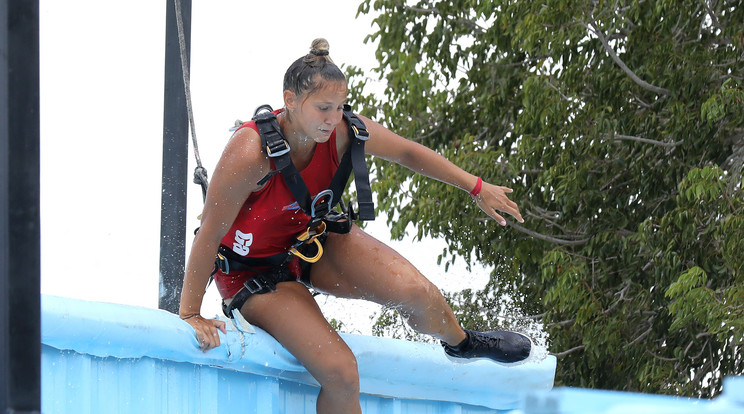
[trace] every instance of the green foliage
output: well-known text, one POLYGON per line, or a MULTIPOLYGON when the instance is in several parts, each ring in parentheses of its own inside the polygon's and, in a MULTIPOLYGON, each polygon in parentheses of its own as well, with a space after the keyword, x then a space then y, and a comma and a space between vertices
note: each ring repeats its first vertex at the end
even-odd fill
MULTIPOLYGON (((560 356, 556 384, 705 396, 719 393, 722 376, 744 373, 742 328, 744 324, 742 265, 744 258, 744 207, 741 168, 744 157, 744 38, 741 31, 744 9, 742 1, 557 1, 473 0, 441 1, 365 0, 359 13, 379 12, 370 41, 377 41, 378 76, 386 85, 384 98, 363 95, 364 73, 352 74, 353 99, 368 107, 366 113, 400 134, 427 145, 487 181, 511 187, 527 223, 503 229, 484 215, 464 193, 386 162, 374 161, 379 206, 389 214, 394 235, 401 237, 412 222, 419 234, 444 238, 450 243, 442 256, 447 262, 459 257, 497 267, 484 291, 457 293, 448 297, 466 325, 492 327, 509 307, 540 315, 551 336, 550 349, 560 356), (514 301, 507 304, 500 298, 508 292, 514 301)), ((391 312, 379 326, 395 326, 397 318, 391 312)))

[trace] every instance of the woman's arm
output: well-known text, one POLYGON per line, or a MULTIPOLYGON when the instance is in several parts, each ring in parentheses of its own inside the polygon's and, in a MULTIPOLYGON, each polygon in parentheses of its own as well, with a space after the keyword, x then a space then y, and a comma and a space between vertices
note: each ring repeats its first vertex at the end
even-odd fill
MULTIPOLYGON (((455 186, 469 193, 475 188, 479 178, 463 170, 442 156, 427 147, 402 137, 390 131, 378 123, 360 115, 370 134, 370 138, 365 147, 367 153, 377 156, 404 166, 415 172, 455 186)), ((508 198, 507 194, 513 192, 510 188, 493 185, 484 181, 480 193, 474 198, 480 208, 491 217, 498 221, 502 225, 506 225, 506 220, 496 211, 500 211, 510 214, 519 221, 523 222, 518 206, 508 198)))
POLYGON ((243 128, 235 133, 226 147, 218 163, 208 190, 201 221, 201 226, 195 237, 186 267, 179 311, 180 317, 194 327, 200 346, 206 350, 220 345, 217 328, 225 332, 224 322, 204 319, 200 314, 203 296, 212 271, 220 242, 233 223, 245 201, 252 192, 258 190, 257 182, 269 171, 270 165, 260 146, 260 136, 251 128, 243 128))

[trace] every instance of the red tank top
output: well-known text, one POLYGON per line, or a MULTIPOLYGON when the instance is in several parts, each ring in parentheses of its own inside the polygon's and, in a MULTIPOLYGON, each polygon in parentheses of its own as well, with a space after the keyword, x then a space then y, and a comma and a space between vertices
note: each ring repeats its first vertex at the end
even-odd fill
MULTIPOLYGON (((280 172, 273 176, 262 189, 251 194, 244 204, 230 229, 221 241, 222 245, 240 255, 247 257, 265 257, 287 251, 296 236, 305 230, 310 218, 300 208, 280 172)), ((326 143, 317 143, 311 160, 308 166, 300 172, 308 188, 312 199, 319 192, 328 189, 333 176, 338 168, 339 162, 336 146, 336 134, 334 130, 326 143)), ((255 122, 251 121, 241 127, 248 127, 258 131, 255 122)), ((274 161, 270 158, 271 168, 275 169, 274 161)))

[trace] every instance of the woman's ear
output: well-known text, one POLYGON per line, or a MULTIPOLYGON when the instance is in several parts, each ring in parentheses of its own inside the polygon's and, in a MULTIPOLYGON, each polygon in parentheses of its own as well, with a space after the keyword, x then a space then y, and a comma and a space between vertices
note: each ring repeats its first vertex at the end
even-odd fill
POLYGON ((297 104, 297 97, 295 93, 289 90, 285 90, 283 94, 284 100, 284 105, 287 111, 294 112, 295 108, 297 104))

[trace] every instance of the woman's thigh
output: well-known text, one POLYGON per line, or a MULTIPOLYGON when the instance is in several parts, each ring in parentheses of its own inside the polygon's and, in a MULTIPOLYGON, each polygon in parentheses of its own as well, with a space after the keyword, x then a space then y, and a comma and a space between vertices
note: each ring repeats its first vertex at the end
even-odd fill
POLYGON ((325 244, 323 258, 311 268, 311 281, 314 287, 321 291, 329 293, 339 297, 364 299, 385 305, 404 305, 414 296, 439 294, 438 289, 406 259, 396 251, 363 231, 354 224, 350 233, 342 235, 338 234, 330 234, 325 244))
POLYGON ((348 346, 333 328, 328 324, 315 300, 305 286, 297 282, 278 283, 276 291, 264 294, 252 295, 242 308, 241 312, 247 321, 265 330, 281 343, 291 354, 295 356, 322 385, 333 382, 347 383, 353 387, 353 383, 358 383, 358 372, 355 358, 348 346))

